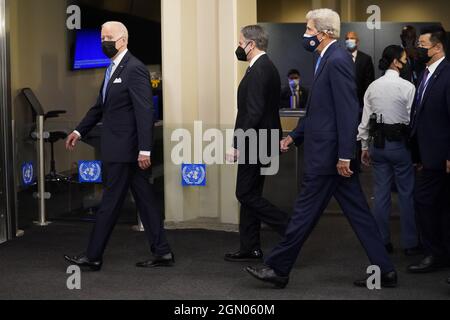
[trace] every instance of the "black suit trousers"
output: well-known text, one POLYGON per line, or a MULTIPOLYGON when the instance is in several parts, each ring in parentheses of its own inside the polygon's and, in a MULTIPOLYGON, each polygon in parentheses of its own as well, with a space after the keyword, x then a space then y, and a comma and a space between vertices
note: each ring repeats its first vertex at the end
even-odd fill
POLYGON ((450 196, 449 191, 449 175, 442 171, 438 171, 424 169, 417 174, 415 193, 415 204, 417 216, 418 227, 422 243, 424 247, 426 254, 435 256, 436 258, 450 261, 450 221, 449 200, 450 196))
POLYGON ((137 163, 104 163, 104 167, 106 174, 106 180, 103 197, 100 209, 97 213, 96 220, 89 242, 87 257, 91 260, 95 261, 102 260, 103 254, 114 227, 117 222, 121 210, 128 192, 131 189, 138 210, 141 218, 152 253, 159 256, 169 254, 171 250, 167 241, 164 228, 163 216, 157 208, 156 199, 149 180, 150 172, 141 170, 137 163))
POLYGON ((240 164, 238 167, 237 188, 236 193, 237 198, 241 204, 240 217, 240 223, 239 227, 240 233, 241 252, 247 253, 261 248, 260 237, 261 222, 263 222, 276 231, 279 235, 284 236, 288 220, 288 214, 282 211, 263 197, 263 193, 265 177, 261 175, 261 165, 257 164, 240 164))

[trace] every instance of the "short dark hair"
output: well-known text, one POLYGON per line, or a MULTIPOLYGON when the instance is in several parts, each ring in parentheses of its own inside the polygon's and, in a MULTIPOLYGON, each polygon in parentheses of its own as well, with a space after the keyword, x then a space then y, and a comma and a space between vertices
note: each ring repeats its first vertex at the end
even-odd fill
POLYGON ((249 41, 254 41, 258 49, 263 51, 267 51, 269 43, 269 37, 267 33, 263 27, 259 25, 248 25, 250 26, 245 26, 241 31, 245 39, 249 41))
POLYGON ((401 46, 395 45, 390 45, 384 49, 381 60, 379 62, 379 69, 383 71, 384 71, 388 70, 390 66, 395 59, 399 61, 401 58, 403 54, 404 50, 401 46))
POLYGON ((420 34, 422 35, 427 34, 431 34, 430 40, 434 46, 435 45, 439 43, 443 44, 444 51, 446 51, 448 46, 447 39, 447 35, 445 30, 442 26, 436 25, 431 25, 423 28, 421 30, 420 34))
POLYGON ((292 75, 296 75, 301 76, 300 72, 296 69, 293 69, 289 70, 289 71, 287 75, 289 77, 292 75))

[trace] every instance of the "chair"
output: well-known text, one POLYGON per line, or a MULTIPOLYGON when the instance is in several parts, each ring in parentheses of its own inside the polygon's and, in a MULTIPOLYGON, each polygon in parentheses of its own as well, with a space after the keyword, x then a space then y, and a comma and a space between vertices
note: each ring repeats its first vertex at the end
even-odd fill
MULTIPOLYGON (((54 144, 59 141, 66 139, 68 135, 67 132, 61 131, 53 131, 49 133, 49 137, 45 139, 45 142, 50 144, 51 148, 51 155, 50 172, 45 178, 46 181, 55 182, 68 182, 70 178, 56 173, 56 164, 54 150, 54 144)), ((39 101, 32 90, 33 89, 27 88, 23 88, 22 93, 32 108, 33 116, 33 121, 36 121, 36 116, 44 116, 44 121, 51 118, 57 118, 61 115, 67 112, 64 110, 56 110, 45 113, 39 101)))

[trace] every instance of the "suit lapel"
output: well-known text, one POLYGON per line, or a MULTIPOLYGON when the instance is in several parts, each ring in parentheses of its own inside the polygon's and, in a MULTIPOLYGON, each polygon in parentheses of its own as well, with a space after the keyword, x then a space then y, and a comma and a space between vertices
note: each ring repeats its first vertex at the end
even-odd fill
POLYGON ((338 45, 337 43, 333 43, 327 50, 323 58, 322 59, 316 74, 315 73, 314 80, 312 85, 311 92, 314 88, 315 84, 317 80, 320 76, 324 68, 327 63, 328 59, 332 54, 334 52, 338 45))
POLYGON ((430 79, 425 91, 422 101, 418 104, 417 113, 417 117, 422 110, 423 110, 423 105, 424 107, 425 103, 429 97, 432 89, 440 75, 443 69, 447 66, 447 62, 444 60, 438 67, 430 79))
POLYGON ((105 95, 106 95, 105 104, 108 99, 109 95, 109 91, 110 91, 113 84, 116 79, 119 78, 130 57, 130 52, 128 51, 125 55, 120 63, 117 67, 114 73, 111 77, 107 87, 105 95))

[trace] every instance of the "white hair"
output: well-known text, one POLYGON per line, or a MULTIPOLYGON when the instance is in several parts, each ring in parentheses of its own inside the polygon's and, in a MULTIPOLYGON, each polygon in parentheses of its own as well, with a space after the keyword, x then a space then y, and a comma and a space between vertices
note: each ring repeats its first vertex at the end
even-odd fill
POLYGON ((125 38, 125 39, 128 43, 129 33, 128 35, 128 30, 124 24, 120 22, 114 21, 110 21, 105 23, 102 25, 102 28, 106 27, 110 27, 114 28, 120 32, 121 33, 121 37, 125 38))
POLYGON ((315 27, 319 32, 323 32, 327 34, 332 38, 336 39, 340 37, 341 22, 340 17, 338 13, 330 9, 317 9, 311 11, 306 15, 306 19, 314 22, 315 27))

